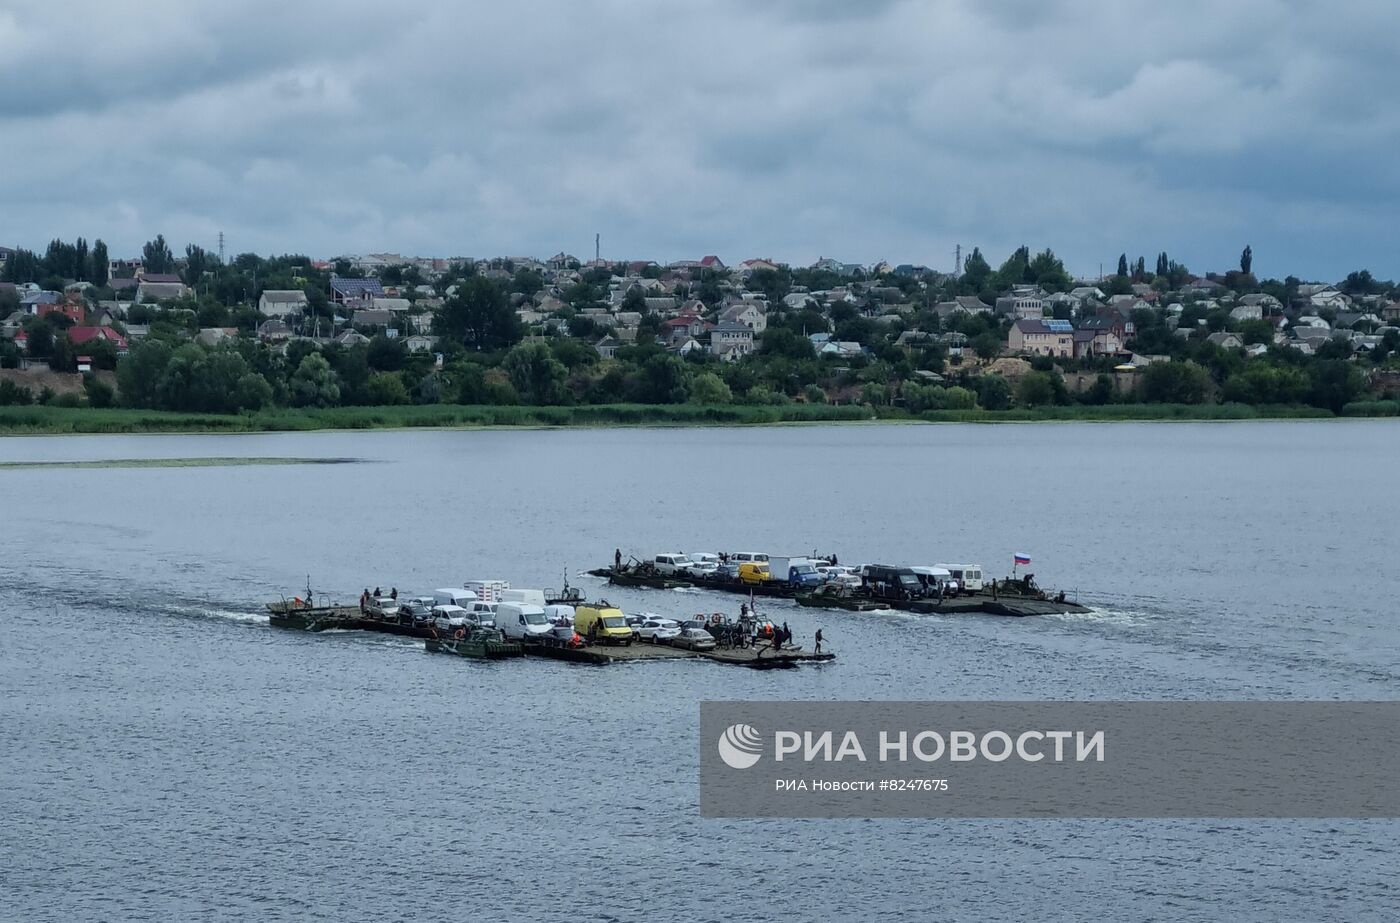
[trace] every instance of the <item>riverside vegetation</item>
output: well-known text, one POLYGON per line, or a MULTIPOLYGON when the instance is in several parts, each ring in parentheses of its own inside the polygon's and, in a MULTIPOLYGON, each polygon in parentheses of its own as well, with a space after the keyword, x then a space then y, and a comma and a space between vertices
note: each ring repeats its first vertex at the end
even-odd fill
MULTIPOLYGON (((259 287, 303 289, 308 301, 300 326, 332 322, 338 307, 326 300, 331 274, 301 257, 240 256, 227 267, 196 247, 176 261, 160 239, 147 245, 147 262, 182 271, 192 293, 169 302, 132 305, 126 321, 148 328, 125 356, 103 338, 81 346, 96 372, 85 377, 83 395, 37 392, 11 379, 0 382, 0 427, 11 432, 239 430, 496 425, 736 424, 894 419, 973 422, 1038 420, 1203 419, 1350 415, 1393 416, 1400 410, 1376 385, 1395 369, 1400 340, 1392 330, 1364 357, 1342 343, 1326 343, 1312 355, 1276 343, 1252 356, 1201 337, 1173 335, 1161 310, 1132 310, 1136 333, 1126 346, 1161 359, 1133 373, 1134 388, 1123 390, 1113 357, 1036 358, 1017 376, 999 374, 991 361, 1003 351, 1009 320, 990 312, 941 314, 927 307, 935 300, 973 293, 988 297, 1028 280, 1044 289, 1065 290, 1070 280, 1053 254, 1021 250, 993 273, 976 250, 962 276, 842 274, 829 269, 763 268, 746 276, 741 288, 763 293, 767 321, 752 353, 724 362, 703 348, 681 353, 661 340, 662 320, 635 289, 620 304, 640 318, 634 340, 605 357, 593 341, 602 333, 595 308, 626 266, 575 267, 554 313, 529 326, 521 321, 520 299, 537 296, 546 282, 536 269, 511 269, 510 263, 453 264, 427 287, 415 265, 380 272, 413 293, 434 292, 429 318, 436 348, 410 352, 404 339, 370 329, 354 344, 301 335, 276 344, 258 336, 253 296, 259 287), (869 317, 871 294, 924 302, 894 324, 877 324, 869 317), (815 330, 860 347, 856 354, 823 354, 810 334, 815 330), (825 288, 842 292, 835 302, 789 304, 789 293, 825 288), (210 347, 193 340, 195 333, 221 324, 237 333, 210 347), (1074 393, 1064 383, 1068 372, 1093 383, 1074 393)), ((28 359, 72 372, 79 351, 64 334, 72 319, 55 312, 24 319, 28 359)), ((727 272, 689 270, 674 290, 714 316, 740 284, 727 272)), ((1184 311, 1204 331, 1239 330, 1245 343, 1269 343, 1269 332, 1189 296, 1184 311)), ((1297 289, 1297 280, 1258 283, 1247 273, 1232 273, 1227 280, 1240 292, 1297 289)), ((11 259, 33 276, 72 255, 51 246, 49 256, 11 259)), ((1174 280, 1144 276, 1141 262, 1107 287, 1128 290, 1139 277, 1166 289, 1174 280)), ((111 294, 105 276, 84 295, 91 306, 111 294)), ((18 349, 10 342, 0 348, 0 365, 18 365, 18 349)), ((1367 291, 1393 293, 1395 287, 1364 276, 1367 291)), ((649 263, 637 278, 657 279, 660 269, 649 263)))

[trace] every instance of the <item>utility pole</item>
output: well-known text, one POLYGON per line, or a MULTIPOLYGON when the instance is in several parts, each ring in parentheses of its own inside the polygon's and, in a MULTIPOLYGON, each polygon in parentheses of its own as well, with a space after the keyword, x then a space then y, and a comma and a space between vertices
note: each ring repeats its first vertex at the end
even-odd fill
POLYGON ((595 266, 600 260, 600 233, 595 233, 595 266))
POLYGON ((218 253, 221 265, 225 259, 225 245, 224 234, 221 230, 218 235, 218 253))

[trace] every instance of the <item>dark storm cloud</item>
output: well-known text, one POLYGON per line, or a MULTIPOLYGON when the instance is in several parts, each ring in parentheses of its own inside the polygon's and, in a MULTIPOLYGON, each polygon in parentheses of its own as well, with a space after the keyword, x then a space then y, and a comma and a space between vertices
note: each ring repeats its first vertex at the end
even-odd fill
POLYGON ((1054 247, 1081 273, 1123 252, 1170 252, 1196 269, 1226 266, 1249 241, 1263 272, 1334 276, 1363 263, 1384 276, 1400 275, 1388 229, 1400 182, 1388 152, 1400 139, 1400 105, 1394 93, 1400 9, 1381 3, 1317 4, 1263 0, 1230 3, 942 2, 594 2, 449 5, 437 3, 260 3, 144 3, 139 15, 99 3, 23 3, 0 12, 0 232, 1 242, 40 246, 53 236, 101 236, 126 253, 155 233, 210 245, 221 229, 236 248, 326 254, 371 248, 442 254, 587 252, 597 231, 609 255, 696 256, 915 260, 948 268, 954 244, 979 245, 995 260, 1021 243, 1054 247))

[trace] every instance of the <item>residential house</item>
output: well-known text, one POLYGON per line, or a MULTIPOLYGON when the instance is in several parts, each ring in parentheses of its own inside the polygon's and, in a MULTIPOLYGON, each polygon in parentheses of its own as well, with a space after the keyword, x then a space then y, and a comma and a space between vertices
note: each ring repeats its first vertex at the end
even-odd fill
POLYGON ((1043 299, 1033 292, 1014 292, 1010 295, 998 298, 995 307, 995 313, 1021 319, 1037 319, 1043 316, 1045 304, 1043 299))
POLYGON ((73 324, 84 324, 86 319, 86 310, 80 300, 77 302, 65 300, 59 303, 43 304, 38 305, 36 309, 37 316, 44 317, 50 314, 58 314, 66 318, 73 324))
POLYGON ((127 338, 111 327, 84 326, 72 326, 65 332, 72 346, 78 347, 97 339, 109 341, 115 348, 118 355, 125 355, 128 350, 128 343, 127 338))
POLYGON ((20 305, 28 314, 38 315, 41 307, 60 304, 63 300, 60 293, 49 291, 29 291, 20 296, 20 305))
POLYGON ((1112 328, 1081 328, 1073 331, 1073 354, 1075 358, 1088 358, 1098 356, 1113 356, 1123 351, 1123 344, 1112 328))
POLYGON ((865 354, 865 349, 860 343, 853 341, 846 341, 828 340, 818 351, 818 356, 832 356, 840 358, 854 358, 865 354))
POLYGON ((624 344, 616 338, 611 336, 605 336, 595 344, 595 349, 601 358, 606 359, 611 359, 615 357, 616 353, 624 344))
POLYGON ((1071 357, 1075 350, 1073 326, 1067 321, 1050 319, 1045 320, 1022 318, 1013 324, 1008 335, 1008 350, 1014 353, 1060 357, 1071 357))
POLYGON ((420 352, 429 352, 435 350, 438 342, 438 338, 434 336, 421 334, 414 334, 404 339, 406 350, 411 353, 420 352))
POLYGON ((360 345, 368 345, 371 339, 360 332, 353 330, 347 330, 334 338, 334 342, 344 347, 348 348, 360 345))
POLYGON ((1135 324, 1125 315, 1121 311, 1112 310, 1104 314, 1083 318, 1078 325, 1082 329, 1111 329, 1119 341, 1125 344, 1135 335, 1135 324))
POLYGON ((393 312, 383 309, 364 308, 353 312, 351 322, 352 326, 359 328, 388 328, 394 324, 394 317, 393 312))
POLYGON ((660 334, 662 340, 667 346, 674 347, 680 345, 687 338, 699 338, 716 328, 702 317, 695 315, 684 315, 667 321, 662 324, 660 334))
POLYGON ((195 337, 195 341, 206 347, 214 347, 227 340, 234 339, 238 336, 238 328, 225 328, 210 327, 201 328, 195 337))
POLYGON ((257 336, 265 342, 271 343, 287 341, 291 336, 292 332, 290 327, 284 320, 274 317, 260 324, 257 329, 257 336))
POLYGON ((1243 306, 1259 306, 1264 314, 1276 313, 1284 309, 1282 304, 1275 296, 1265 293, 1251 293, 1239 297, 1239 304, 1243 306))
POLYGON ((378 279, 368 278, 345 278, 333 275, 330 282, 332 300, 338 304, 358 304, 362 302, 372 302, 373 298, 384 296, 383 287, 378 279))
MULTIPOLYGON (((138 282, 135 299, 136 303, 148 304, 154 302, 171 300, 183 297, 188 293, 187 287, 175 277, 176 281, 149 281, 144 277, 138 282)), ((162 274, 158 279, 166 277, 162 274)))
POLYGON ((308 300, 306 292, 302 290, 269 290, 263 291, 259 298, 258 308, 261 314, 270 317, 285 317, 295 314, 301 314, 308 307, 308 300))
POLYGON ((762 270, 776 271, 781 267, 776 261, 770 259, 758 258, 743 261, 740 265, 740 271, 746 274, 762 270))
POLYGON ((1203 277, 1191 281, 1182 288, 1183 293, 1212 296, 1224 291, 1225 285, 1203 277))
POLYGON ((1229 315, 1232 320, 1243 322, 1243 321, 1262 320, 1264 309, 1262 305, 1258 304, 1244 304, 1242 303, 1231 310, 1229 315))
POLYGON ((108 287, 119 297, 126 295, 134 298, 135 293, 139 284, 137 279, 129 277, 125 278, 114 278, 108 279, 108 287))
POLYGON ((818 308, 818 301, 809 293, 803 292, 793 292, 784 297, 783 304, 790 310, 800 311, 806 308, 818 308))
POLYGON ((720 315, 720 323, 741 323, 750 328, 756 334, 762 334, 766 329, 767 323, 765 303, 754 301, 744 301, 725 309, 720 315))
POLYGON ((712 255, 705 255, 699 262, 699 268, 711 270, 718 272, 724 272, 727 268, 723 262, 718 256, 712 255))
POLYGON ((1080 286, 1072 289, 1068 294, 1077 301, 1081 302, 1091 298, 1098 301, 1104 301, 1107 297, 1106 293, 1096 286, 1080 286))
POLYGON ((1383 321, 1381 317, 1371 312, 1353 312, 1340 311, 1335 315, 1333 328, 1340 328, 1370 330, 1383 326, 1383 321))
POLYGON ((710 335, 711 351, 715 356, 723 361, 736 361, 752 353, 754 346, 754 330, 745 324, 726 320, 712 330, 710 335))
POLYGON ((1237 334, 1226 331, 1219 331, 1208 335, 1207 340, 1213 344, 1224 349, 1238 349, 1243 348, 1244 342, 1237 334))

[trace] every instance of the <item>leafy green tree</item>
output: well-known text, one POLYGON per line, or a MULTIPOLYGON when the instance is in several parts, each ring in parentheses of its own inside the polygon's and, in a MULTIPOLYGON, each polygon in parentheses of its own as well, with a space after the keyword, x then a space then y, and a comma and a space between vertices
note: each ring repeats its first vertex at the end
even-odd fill
POLYGON ((648 309, 645 295, 641 288, 633 286, 625 295, 622 306, 622 310, 626 312, 646 313, 648 309))
POLYGON ((326 407, 335 405, 340 401, 341 390, 336 376, 326 359, 317 353, 312 353, 302 359, 290 381, 290 394, 292 402, 295 406, 308 407, 326 407))
POLYGON ((157 388, 165 369, 173 354, 173 348, 163 340, 147 339, 132 346, 127 356, 120 360, 117 366, 117 381, 122 402, 128 406, 139 408, 157 408, 157 388))
POLYGON ((377 406, 406 404, 410 402, 408 393, 399 375, 387 372, 376 372, 370 376, 367 387, 367 395, 370 403, 377 406))
POLYGON ((100 288, 105 287, 109 280, 109 272, 110 260, 107 245, 100 238, 93 243, 90 260, 91 269, 87 279, 94 285, 100 288))
POLYGON ((239 377, 235 390, 235 403, 240 410, 256 411, 274 405, 274 392, 272 387, 263 375, 250 370, 239 377))
POLYGON ((883 383, 875 382, 868 382, 861 388, 861 399, 862 403, 874 406, 886 406, 890 404, 891 396, 889 387, 883 383))
POLYGON ((22 385, 18 385, 7 379, 0 379, 0 406, 22 406, 32 404, 35 398, 31 389, 22 385))
POLYGON ((1240 272, 1246 276, 1252 275, 1252 247, 1247 245, 1241 253, 1240 262, 1240 272))
POLYGON ((396 338, 389 338, 381 334, 373 337, 368 345, 366 358, 369 368, 383 372, 395 372, 403 369, 408 357, 407 348, 403 340, 396 338))
POLYGON ((1310 381, 1309 402, 1315 406, 1327 408, 1339 414, 1346 404, 1358 399, 1365 389, 1365 381, 1360 370, 1352 363, 1343 359, 1317 359, 1309 365, 1308 374, 1310 381))
POLYGON ((563 403, 566 395, 565 385, 569 371, 554 355, 549 346, 542 342, 536 341, 515 346, 505 357, 502 367, 521 400, 533 405, 553 405, 563 403))
POLYGON ((971 253, 964 262, 961 280, 964 289, 976 293, 981 292, 986 286, 992 275, 992 269, 978 247, 974 247, 971 253))
POLYGON ((981 375, 977 381, 977 391, 978 401, 984 409, 996 411, 1010 409, 1012 397, 1012 389, 1010 384, 1003 376, 996 374, 981 375))
POLYGON ((689 398, 692 403, 703 404, 727 404, 732 402, 733 396, 730 388, 719 376, 712 372, 702 372, 692 378, 689 390, 689 398))
POLYGON ((659 351, 645 359, 640 367, 626 377, 624 392, 628 400, 635 403, 664 404, 686 403, 688 399, 687 373, 684 363, 678 358, 659 351))
POLYGON ((1067 291, 1071 286, 1071 279, 1061 260, 1048 248, 1036 255, 1029 263, 1027 270, 1030 280, 1048 291, 1067 291))
POLYGON ((816 354, 811 340, 787 327, 770 327, 760 336, 758 352, 761 356, 780 356, 792 359, 810 359, 816 354))
POLYGON ((46 270, 37 254, 27 249, 16 248, 5 266, 4 281, 20 284, 36 282, 42 277, 46 270))
POLYGON ((1121 253, 1118 262, 1116 275, 1121 278, 1125 278, 1129 276, 1129 267, 1127 258, 1125 253, 1121 253))
POLYGON ((212 270, 215 261, 210 256, 205 249, 195 244, 186 244, 186 265, 181 277, 185 284, 193 288, 202 281, 206 272, 212 270))
POLYGON ((155 239, 146 243, 143 247, 143 265, 146 272, 150 273, 163 274, 172 272, 175 266, 173 253, 162 235, 158 234, 155 239))
POLYGON ((510 347, 523 337, 522 327, 503 290, 492 281, 480 276, 473 276, 460 284, 457 293, 445 303, 434 319, 434 331, 440 336, 452 339, 472 350, 492 350, 510 347))
POLYGON ((1019 382, 1016 389, 1017 402, 1023 406, 1031 408, 1056 403, 1057 385, 1063 387, 1057 375, 1051 372, 1031 371, 1024 375, 1019 382))
POLYGON ((1149 365, 1142 373, 1142 395, 1147 402, 1160 403, 1199 404, 1205 402, 1210 389, 1210 377, 1205 368, 1194 362, 1173 360, 1166 362, 1156 362, 1149 365))

